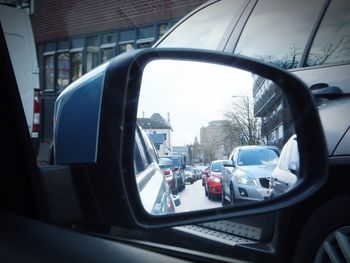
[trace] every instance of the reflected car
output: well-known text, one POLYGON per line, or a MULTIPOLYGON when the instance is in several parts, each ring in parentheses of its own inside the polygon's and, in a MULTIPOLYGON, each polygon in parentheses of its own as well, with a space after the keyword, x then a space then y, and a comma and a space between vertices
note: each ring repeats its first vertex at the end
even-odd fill
POLYGON ((209 168, 208 177, 205 186, 205 194, 208 198, 210 200, 218 197, 221 196, 222 192, 221 179, 221 174, 225 165, 229 164, 231 162, 228 160, 217 160, 212 162, 209 168))
POLYGON ((296 135, 292 135, 283 147, 276 167, 273 171, 271 176, 270 185, 270 197, 273 198, 277 196, 281 195, 287 192, 292 189, 295 185, 297 181, 299 172, 299 155, 297 139, 296 135))
POLYGON ((209 167, 207 167, 201 171, 202 177, 202 186, 205 186, 209 176, 209 167))
POLYGON ((186 185, 185 183, 186 181, 185 173, 184 170, 186 166, 185 165, 185 161, 183 156, 172 156, 168 157, 173 161, 173 168, 172 170, 175 175, 176 178, 177 192, 180 192, 184 190, 186 185))
POLYGON ((222 204, 225 205, 245 201, 261 201, 270 198, 270 181, 271 175, 277 164, 279 156, 279 152, 278 148, 271 146, 256 145, 254 146, 244 146, 236 147, 232 152, 229 158, 230 160, 230 164, 226 165, 222 173, 222 204))
POLYGON ((160 157, 159 159, 159 163, 158 164, 163 173, 164 176, 170 188, 173 195, 179 194, 178 193, 177 186, 177 182, 175 174, 172 169, 173 169, 173 161, 169 158, 164 157, 160 157))
POLYGON ((185 181, 190 183, 192 184, 196 181, 195 174, 193 171, 193 169, 189 167, 187 167, 187 169, 186 167, 184 171, 185 175, 185 179, 186 177, 185 181))

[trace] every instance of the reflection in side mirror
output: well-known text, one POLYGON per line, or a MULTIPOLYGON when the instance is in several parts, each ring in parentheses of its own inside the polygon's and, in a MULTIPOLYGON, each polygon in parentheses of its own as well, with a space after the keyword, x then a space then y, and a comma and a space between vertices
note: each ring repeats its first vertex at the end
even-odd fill
POLYGON ((173 197, 174 203, 176 207, 181 205, 181 200, 179 196, 177 195, 173 195, 173 197))
MULTIPOLYGON (((149 62, 145 67, 143 72, 138 109, 138 123, 149 136, 160 156, 176 157, 179 163, 173 170, 177 172, 176 192, 181 199, 181 204, 177 205, 175 212, 184 212, 209 209, 225 206, 247 205, 257 202, 262 202, 290 191, 298 183, 298 163, 294 164, 296 173, 293 179, 290 179, 292 173, 288 169, 292 167, 293 162, 280 160, 280 153, 289 139, 294 133, 294 127, 286 97, 280 88, 272 81, 237 68, 201 62, 162 59, 149 62), (199 171, 203 175, 199 181, 195 171, 199 171)), ((293 140, 293 149, 286 151, 283 158, 290 160, 291 156, 297 156, 297 141, 293 140)), ((178 196, 173 196, 176 203, 178 196)), ((143 203, 148 201, 141 199, 143 203)))

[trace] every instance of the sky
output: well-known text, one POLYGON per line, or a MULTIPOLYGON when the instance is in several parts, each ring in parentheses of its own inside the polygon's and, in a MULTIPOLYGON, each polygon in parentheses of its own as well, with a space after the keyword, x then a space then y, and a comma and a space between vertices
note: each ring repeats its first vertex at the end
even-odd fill
POLYGON ((151 116, 154 113, 159 113, 167 120, 167 113, 170 113, 170 123, 173 129, 173 146, 181 146, 194 143, 195 135, 200 141, 200 128, 207 125, 211 120, 220 120, 224 119, 224 113, 228 111, 233 102, 238 103, 245 96, 252 96, 252 77, 251 73, 234 68, 221 65, 190 61, 170 60, 155 60, 147 64, 143 72, 138 111, 138 117, 141 119, 143 111, 146 118, 151 116))

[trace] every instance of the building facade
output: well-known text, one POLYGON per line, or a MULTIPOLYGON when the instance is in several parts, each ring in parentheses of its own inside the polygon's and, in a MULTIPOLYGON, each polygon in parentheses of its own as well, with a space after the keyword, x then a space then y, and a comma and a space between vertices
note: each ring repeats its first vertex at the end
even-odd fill
POLYGON ((148 135, 151 141, 155 147, 159 156, 161 157, 166 156, 172 156, 172 133, 173 131, 169 119, 165 120, 159 113, 155 113, 149 118, 138 118, 137 121, 140 126, 148 135))
POLYGON ((40 70, 40 100, 42 107, 42 132, 41 137, 44 142, 50 142, 52 138, 53 110, 53 104, 58 95, 72 82, 102 63, 121 53, 134 49, 151 47, 163 34, 181 18, 204 2, 205 0, 123 0, 116 1, 112 0, 98 1, 90 0, 42 0, 34 2, 33 13, 31 17, 37 47, 38 59, 40 70))

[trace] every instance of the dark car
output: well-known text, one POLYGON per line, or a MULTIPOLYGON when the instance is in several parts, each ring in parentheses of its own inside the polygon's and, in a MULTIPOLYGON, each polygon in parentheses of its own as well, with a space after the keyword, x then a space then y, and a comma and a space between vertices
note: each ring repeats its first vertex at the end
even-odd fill
MULTIPOLYGON (((350 228, 350 214, 336 211, 334 207, 341 207, 342 201, 350 202, 350 193, 348 184, 338 183, 346 181, 350 170, 350 134, 349 123, 350 101, 349 97, 350 89, 350 54, 349 50, 350 20, 350 2, 346 0, 316 1, 282 1, 278 0, 262 1, 237 1, 224 0, 220 1, 210 1, 186 17, 156 44, 157 47, 181 47, 211 49, 251 57, 288 70, 307 84, 314 95, 319 107, 319 112, 327 143, 330 168, 327 182, 317 195, 295 208, 272 214, 270 220, 260 220, 258 216, 254 220, 241 218, 238 222, 261 229, 264 234, 259 240, 263 243, 270 242, 276 250, 274 258, 284 255, 282 261, 293 258, 297 261, 313 261, 317 256, 320 260, 329 258, 323 244, 331 244, 332 249, 337 250, 341 247, 336 241, 334 233, 350 228), (280 245, 276 248, 276 240, 284 244, 283 240, 289 240, 284 245, 280 245), (328 218, 320 223, 319 218, 328 218)), ((279 121, 285 113, 282 106, 271 110, 267 102, 270 98, 267 91, 255 93, 261 97, 259 104, 267 114, 263 119, 263 130, 272 138, 276 137, 279 121)), ((282 134, 280 141, 275 140, 280 149, 293 133, 289 128, 282 125, 278 134, 282 134)), ((270 253, 270 249, 262 250, 263 257, 270 253)), ((252 249, 243 253, 254 253, 252 249)))
POLYGON ((170 158, 164 157, 160 157, 159 160, 159 166, 162 171, 171 190, 174 196, 175 195, 178 193, 177 186, 177 180, 174 172, 173 171, 173 162, 170 158))
POLYGON ((226 166, 222 173, 222 201, 223 205, 229 203, 233 204, 240 201, 260 201, 268 199, 270 196, 270 179, 272 172, 275 168, 279 157, 279 152, 276 147, 256 145, 258 146, 244 146, 236 147, 230 156, 231 161, 230 166, 226 166))
POLYGON ((228 160, 216 160, 212 162, 211 163, 208 173, 208 177, 205 184, 205 194, 208 198, 210 200, 219 197, 221 197, 222 191, 222 187, 221 183, 222 177, 222 172, 224 168, 224 165, 228 164, 231 162, 228 160))
POLYGON ((185 164, 185 160, 183 156, 169 156, 169 157, 173 162, 173 173, 174 173, 176 177, 177 191, 180 192, 184 190, 186 186, 186 181, 185 170, 186 166, 185 164))
POLYGON ((186 179, 185 180, 185 181, 190 183, 193 184, 196 180, 196 175, 192 168, 190 167, 186 167, 184 171, 186 179))

